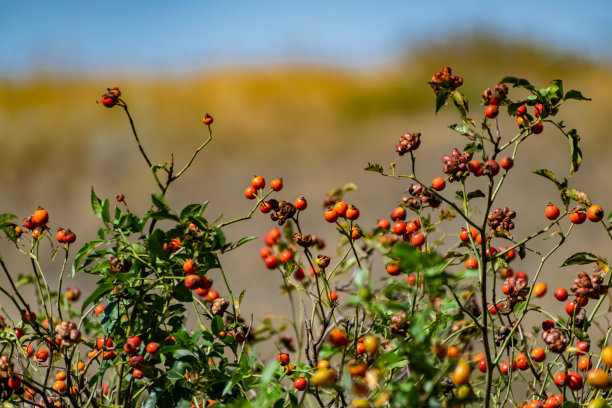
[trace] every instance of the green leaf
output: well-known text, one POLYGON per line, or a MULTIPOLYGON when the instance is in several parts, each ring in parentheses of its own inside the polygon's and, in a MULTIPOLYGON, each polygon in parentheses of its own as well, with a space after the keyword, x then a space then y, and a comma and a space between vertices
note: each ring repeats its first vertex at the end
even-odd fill
POLYGON ((452 91, 453 102, 459 111, 462 117, 466 117, 469 111, 468 102, 464 95, 459 92, 460 91, 454 90, 456 91, 452 91))
POLYGON ((102 206, 102 202, 96 195, 93 187, 92 185, 91 192, 91 202, 92 208, 94 212, 98 217, 102 219, 102 210, 103 212, 102 206))
POLYGON ((165 259, 167 255, 163 249, 163 245, 165 240, 165 235, 163 231, 159 229, 155 229, 150 235, 148 241, 148 247, 151 254, 155 257, 165 259))
POLYGON ((514 77, 508 76, 509 77, 505 77, 498 83, 502 83, 502 84, 506 83, 510 84, 514 87, 522 87, 531 91, 535 91, 537 88, 530 84, 530 82, 525 79, 522 79, 514 77))
POLYGON ((242 380, 243 376, 242 372, 238 371, 232 375, 230 380, 226 385, 224 389, 223 388, 222 396, 224 396, 230 393, 233 387, 237 384, 242 380))
MULTIPOLYGON (((469 201, 474 198, 478 198, 485 197, 487 196, 480 190, 474 190, 476 191, 469 192, 467 195, 467 200, 469 201)), ((458 199, 463 201, 463 192, 461 191, 456 191, 456 196, 458 199)))
POLYGON ((196 218, 201 216, 204 210, 204 205, 195 203, 197 204, 191 204, 184 207, 180 214, 180 219, 182 220, 186 220, 189 218, 196 218))
POLYGON ((93 303, 97 303, 99 300, 112 291, 115 285, 112 283, 104 283, 103 284, 101 280, 98 287, 84 302, 81 309, 82 314, 88 306, 93 303))
POLYGON ((551 85, 552 84, 557 87, 557 92, 555 93, 558 98, 563 98, 563 84, 562 80, 558 79, 554 79, 556 80, 551 81, 551 85))
POLYGON ((15 285, 17 288, 22 286, 28 284, 34 283, 34 276, 30 275, 19 274, 18 277, 17 282, 16 280, 15 285))
POLYGON ((593 263, 600 262, 610 267, 607 259, 595 254, 587 252, 579 252, 574 254, 565 260, 561 266, 562 267, 573 265, 580 265, 593 263))
POLYGON ((591 206, 591 201, 589 197, 583 192, 579 190, 575 189, 567 189, 563 191, 563 194, 567 197, 583 205, 587 206, 591 206))
POLYGON ((368 166, 363 170, 367 171, 371 171, 379 173, 384 175, 384 170, 382 166, 378 164, 374 164, 368 163, 368 166))
POLYGON ((165 201, 166 199, 165 195, 159 194, 152 194, 151 196, 153 204, 160 210, 163 212, 171 213, 171 208, 167 205, 165 201))
POLYGON ((590 101, 592 99, 583 96, 581 92, 576 90, 569 90, 565 95, 564 99, 586 100, 590 101))
POLYGON ((459 307, 454 299, 450 298, 444 298, 442 301, 441 309, 443 313, 448 314, 455 311, 459 309, 459 307))
POLYGON ((438 93, 436 97, 435 111, 436 115, 444 105, 445 106, 447 100, 449 95, 449 90, 446 88, 440 88, 438 93))
POLYGON ((235 243, 231 243, 223 249, 223 252, 227 252, 235 249, 246 243, 256 239, 258 238, 255 236, 248 236, 242 238, 236 242, 235 243))
POLYGON ((567 179, 563 179, 565 180, 563 182, 559 182, 556 176, 550 171, 546 169, 538 169, 532 172, 535 173, 533 174, 539 175, 550 180, 554 182, 559 190, 562 190, 567 187, 567 179))
POLYGON ((581 408, 580 404, 576 403, 577 402, 568 401, 564 401, 562 405, 561 404, 561 408, 581 408))
POLYGON ((513 312, 515 316, 518 316, 521 312, 527 305, 526 301, 521 301, 514 305, 513 312))
POLYGON ((102 219, 106 224, 110 223, 110 216, 109 201, 110 200, 106 199, 102 202, 102 210, 101 217, 102 219))
POLYGON ((149 395, 143 403, 142 408, 154 408, 157 406, 158 394, 158 390, 154 389, 149 391, 149 395))
POLYGON ((360 288, 364 286, 364 285, 367 281, 369 277, 369 271, 366 269, 360 269, 356 271, 355 276, 353 280, 354 285, 358 288, 360 288))
POLYGON ((610 223, 612 223, 612 213, 611 211, 607 218, 607 222, 610 223))
POLYGON ((171 295, 172 297, 180 302, 190 302, 193 300, 193 296, 191 291, 183 284, 179 283, 179 284, 175 286, 173 290, 171 295))
POLYGON ((570 144, 570 149, 572 161, 570 172, 570 175, 575 173, 579 168, 582 162, 582 153, 579 144, 580 138, 575 129, 573 129, 568 132, 567 136, 569 140, 570 144))
POLYGON ((214 335, 218 335, 220 331, 224 330, 225 326, 223 322, 223 320, 220 316, 216 315, 212 320, 211 325, 211 329, 214 335))

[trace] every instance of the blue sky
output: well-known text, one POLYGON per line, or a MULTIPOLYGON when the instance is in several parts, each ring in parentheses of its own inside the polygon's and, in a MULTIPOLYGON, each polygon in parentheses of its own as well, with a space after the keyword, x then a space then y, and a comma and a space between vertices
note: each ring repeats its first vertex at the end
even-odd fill
POLYGON ((505 39, 529 40, 550 46, 556 50, 569 50, 597 59, 612 60, 612 2, 608 0, 578 1, 439 1, 433 2, 340 0, 280 1, 182 1, 172 2, 150 1, 65 1, 29 0, 6 2, 0 7, 0 75, 17 76, 42 69, 97 74, 108 72, 179 73, 228 65, 248 66, 282 62, 311 63, 360 67, 383 64, 403 52, 408 47, 423 44, 432 39, 439 40, 445 36, 482 30, 505 39))

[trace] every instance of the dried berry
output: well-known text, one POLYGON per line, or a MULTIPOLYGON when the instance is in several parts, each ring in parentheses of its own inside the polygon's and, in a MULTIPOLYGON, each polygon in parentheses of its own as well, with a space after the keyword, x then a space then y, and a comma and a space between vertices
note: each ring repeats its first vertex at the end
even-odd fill
POLYGON ((435 95, 437 96, 441 89, 445 89, 453 91, 463 84, 463 78, 459 76, 453 76, 452 71, 450 67, 443 67, 441 71, 437 72, 432 76, 431 80, 430 85, 434 91, 435 95))
POLYGON ((508 88, 505 84, 498 84, 493 88, 488 88, 483 92, 482 99, 484 105, 499 105, 507 98, 508 88))
POLYGON ((487 222, 491 230, 495 231, 506 230, 506 231, 514 229, 514 224, 512 220, 516 217, 516 212, 508 209, 506 206, 504 209, 496 208, 489 214, 487 218, 487 222))
POLYGON ((408 152, 416 150, 420 144, 420 140, 421 132, 416 132, 414 133, 407 133, 400 137, 399 142, 396 146, 396 152, 401 156, 408 152))
POLYGON ((467 152, 462 153, 455 147, 450 155, 442 155, 442 161, 445 165, 443 169, 444 173, 449 175, 448 180, 450 182, 458 181, 465 175, 469 175, 468 163, 471 159, 471 154, 467 152))

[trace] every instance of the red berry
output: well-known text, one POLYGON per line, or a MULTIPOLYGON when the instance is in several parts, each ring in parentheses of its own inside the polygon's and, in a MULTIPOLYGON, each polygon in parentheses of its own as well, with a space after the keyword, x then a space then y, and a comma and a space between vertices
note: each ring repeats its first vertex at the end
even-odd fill
POLYGON ((527 109, 526 105, 522 105, 518 107, 516 111, 516 116, 519 117, 526 115, 527 111, 527 109))
POLYGON ((251 181, 251 186, 255 189, 257 190, 262 189, 265 187, 265 180, 263 177, 259 176, 255 176, 251 181))
POLYGON ((147 353, 155 355, 153 354, 156 354, 158 352, 160 347, 159 343, 155 342, 151 342, 147 344, 146 349, 147 353))
POLYGON ((336 222, 339 216, 337 211, 333 208, 329 208, 325 211, 324 216, 325 220, 330 223, 332 223, 336 222))
POLYGON ((551 319, 547 319, 543 321, 541 325, 543 330, 546 331, 547 331, 553 328, 555 324, 554 323, 551 319))
POLYGON ((187 259, 183 264, 183 269, 186 274, 190 275, 195 273, 196 271, 196 266, 194 261, 192 260, 194 259, 187 259))
POLYGON ((572 372, 567 374, 567 384, 570 389, 574 391, 580 390, 583 386, 583 380, 579 373, 572 372))
POLYGON ((249 187, 247 187, 244 192, 244 195, 246 198, 251 200, 256 198, 256 192, 257 190, 251 186, 249 187))
POLYGON ((490 175, 493 176, 497 175, 499 171, 499 164, 494 160, 487 160, 484 164, 484 168, 487 169, 490 175))
POLYGON ((290 356, 286 353, 279 353, 277 356, 277 361, 279 361, 283 367, 290 363, 290 356))
POLYGON ((280 257, 280 262, 285 263, 294 258, 294 255, 292 251, 288 249, 285 249, 281 252, 280 257))
POLYGON ((482 165, 479 161, 475 160, 471 160, 468 164, 468 170, 476 176, 478 176, 482 175, 482 165))
POLYGON ((487 369, 487 365, 486 360, 487 359, 483 358, 478 362, 478 368, 482 373, 486 373, 487 369))
POLYGON ((38 208, 34 213, 32 217, 32 222, 38 226, 44 226, 48 223, 49 217, 48 213, 45 209, 41 208, 38 208))
POLYGON ((346 214, 345 215, 348 220, 353 220, 353 221, 359 218, 360 213, 358 208, 356 206, 352 205, 346 210, 346 214))
POLYGON ((567 377, 565 373, 564 372, 560 372, 556 374, 553 379, 554 383, 559 387, 563 387, 565 384, 567 380, 567 377))
POLYGON ((306 199, 302 196, 298 197, 300 198, 297 198, 294 204, 294 205, 297 210, 302 211, 306 209, 307 207, 307 203, 306 199))
POLYGON ((21 388, 22 386, 22 381, 19 377, 15 376, 13 376, 8 379, 8 387, 12 390, 17 390, 21 388))
POLYGON ((129 365, 133 368, 139 368, 143 366, 145 361, 142 355, 134 355, 129 358, 129 365))
POLYGON ((602 208, 598 205, 593 205, 588 208, 587 212, 587 216, 590 221, 594 222, 598 222, 602 220, 604 215, 604 212, 602 208))
POLYGON ((406 218, 406 211, 404 207, 398 206, 391 212, 390 218, 394 221, 401 220, 405 220, 406 218))
POLYGON ((390 224, 389 220, 385 219, 381 219, 377 221, 377 227, 380 228, 387 230, 390 228, 390 224))
POLYGON ((404 235, 406 232, 406 223, 402 221, 397 221, 393 226, 393 232, 398 235, 404 235))
POLYGON ((259 208, 262 213, 269 213, 272 209, 272 205, 268 202, 267 201, 261 203, 259 208))
POLYGON ((345 217, 347 209, 348 209, 348 205, 346 202, 342 201, 338 201, 333 207, 333 208, 337 213, 339 217, 345 217))
POLYGON ((503 169, 508 170, 512 168, 514 164, 514 160, 512 158, 508 157, 505 157, 501 159, 500 164, 503 169))
POLYGON ((541 123, 535 123, 537 124, 533 125, 531 129, 534 134, 539 134, 543 132, 543 124, 541 123))
POLYGON ((559 208, 552 204, 550 204, 545 208, 545 213, 546 217, 550 220, 554 220, 558 218, 560 214, 560 212, 559 208))
POLYGON ((283 186, 283 182, 282 179, 275 179, 270 182, 270 186, 274 191, 278 191, 282 190, 283 186))
POLYGON ((581 308, 579 304, 575 300, 571 300, 566 304, 565 309, 567 314, 571 316, 575 314, 578 314, 581 308))
POLYGON ((303 377, 299 377, 294 381, 294 385, 297 390, 302 391, 306 389, 308 385, 308 384, 307 380, 303 377))
POLYGON ((197 275, 191 274, 193 275, 188 275, 185 279, 185 285, 188 289, 193 290, 197 289, 197 288, 201 287, 202 281, 201 277, 197 275))
POLYGON ((423 234, 421 233, 417 233, 411 236, 411 242, 415 247, 419 247, 423 245, 425 241, 425 238, 423 234))
POLYGON ((485 111, 485 114, 488 118, 493 119, 498 116, 498 107, 495 105, 488 105, 485 111))
POLYGON ((583 208, 577 207, 573 209, 573 210, 570 214, 570 221, 574 224, 580 224, 584 223, 587 217, 587 215, 583 208))
POLYGON ((555 298, 560 301, 564 301, 567 300, 568 296, 568 294, 567 290, 563 288, 560 288, 556 290, 555 294, 555 298))
POLYGON ((273 255, 270 255, 266 257, 264 261, 267 268, 270 269, 275 269, 278 265, 279 261, 277 257, 273 255))
POLYGON ((441 191, 445 189, 446 183, 444 179, 440 177, 438 177, 433 179, 432 184, 433 189, 437 191, 441 191))

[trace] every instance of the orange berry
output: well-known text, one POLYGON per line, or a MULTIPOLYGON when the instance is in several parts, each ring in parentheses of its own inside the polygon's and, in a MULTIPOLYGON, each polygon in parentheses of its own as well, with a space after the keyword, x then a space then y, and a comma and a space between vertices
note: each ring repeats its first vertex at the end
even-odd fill
POLYGON ((588 208, 587 212, 587 216, 590 221, 594 222, 598 222, 602 220, 604 215, 604 212, 602 208, 598 205, 593 205, 588 208))
POLYGON ((438 177, 433 179, 432 184, 433 189, 437 191, 441 191, 445 189, 446 183, 444 179, 440 177, 438 177))
POLYGON ((346 212, 348 208, 348 206, 346 202, 342 201, 338 201, 333 207, 334 211, 335 209, 339 217, 345 217, 346 212))
POLYGON ((533 292, 534 296, 538 297, 542 297, 546 294, 547 290, 547 286, 545 283, 541 282, 536 284, 535 284, 533 288, 533 292))
POLYGON ((270 182, 270 188, 275 191, 281 191, 283 187, 283 183, 282 179, 275 179, 270 182))

